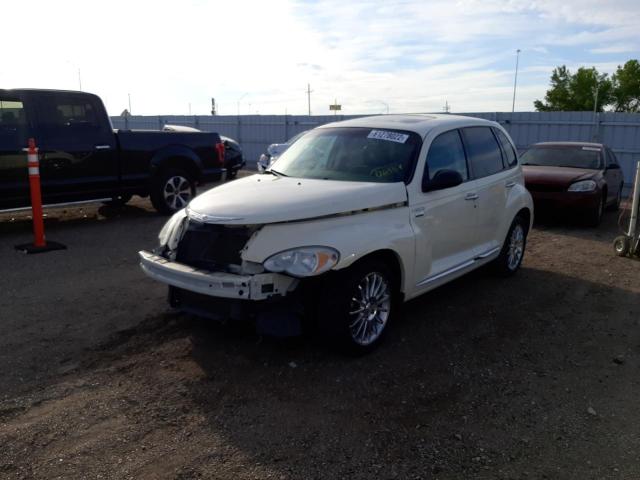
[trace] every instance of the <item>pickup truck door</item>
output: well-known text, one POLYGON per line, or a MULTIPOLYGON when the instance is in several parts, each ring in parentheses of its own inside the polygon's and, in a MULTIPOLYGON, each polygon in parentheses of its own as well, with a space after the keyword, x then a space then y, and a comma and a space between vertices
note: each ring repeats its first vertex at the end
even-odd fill
POLYGON ((464 150, 459 131, 455 129, 441 134, 432 141, 427 156, 424 170, 421 174, 422 182, 418 182, 418 188, 413 187, 410 199, 411 220, 416 236, 415 284, 418 288, 427 287, 439 278, 461 269, 475 257, 476 229, 478 219, 476 183, 470 179, 464 150), (458 171, 463 179, 463 183, 454 187, 424 192, 422 186, 435 176, 442 169, 458 171))
POLYGON ((92 95, 68 93, 52 94, 48 93, 30 96, 35 104, 38 125, 36 142, 39 148, 40 158, 40 170, 44 203, 48 203, 110 198, 116 194, 119 179, 117 145, 107 114, 100 100, 92 95))
POLYGON ((22 99, 14 95, 0 93, 0 210, 27 206, 30 204, 29 195, 27 161, 26 153, 21 150, 27 146, 28 132, 28 123, 26 110, 22 99))

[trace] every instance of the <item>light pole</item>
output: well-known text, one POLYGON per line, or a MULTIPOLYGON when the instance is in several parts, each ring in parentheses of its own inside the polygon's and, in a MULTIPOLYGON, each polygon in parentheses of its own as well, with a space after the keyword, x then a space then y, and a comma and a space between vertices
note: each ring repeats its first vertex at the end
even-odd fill
POLYGON ((517 86, 518 67, 519 65, 519 55, 521 51, 520 49, 517 49, 516 54, 516 63, 515 74, 514 83, 513 96, 512 109, 512 113, 514 113, 515 107, 516 90, 517 86))
POLYGON ((240 101, 249 94, 247 92, 242 95, 242 96, 237 99, 237 116, 240 116, 240 101))

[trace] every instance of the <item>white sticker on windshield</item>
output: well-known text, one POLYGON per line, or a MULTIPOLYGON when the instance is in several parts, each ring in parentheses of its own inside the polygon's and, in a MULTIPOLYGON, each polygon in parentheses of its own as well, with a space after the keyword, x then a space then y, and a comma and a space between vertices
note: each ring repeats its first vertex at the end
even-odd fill
POLYGON ((367 138, 374 139, 390 141, 398 143, 405 143, 409 136, 410 135, 395 132, 379 130, 372 130, 369 134, 367 138))
POLYGON ((591 151, 593 151, 600 152, 600 148, 596 147, 588 147, 584 146, 583 145, 582 150, 591 151))

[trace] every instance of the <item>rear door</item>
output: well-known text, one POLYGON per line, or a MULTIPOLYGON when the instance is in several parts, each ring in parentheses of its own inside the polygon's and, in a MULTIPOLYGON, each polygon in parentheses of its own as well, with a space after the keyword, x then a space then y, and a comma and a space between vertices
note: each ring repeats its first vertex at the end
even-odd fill
POLYGON ((29 205, 28 173, 26 153, 21 150, 27 146, 27 141, 29 128, 26 108, 21 97, 9 92, 0 92, 0 209, 23 207, 29 205))
POLYGON ((115 138, 101 101, 93 95, 63 92, 57 93, 46 92, 34 96, 35 109, 37 113, 38 134, 36 142, 40 150, 40 170, 44 202, 48 203, 107 198, 111 198, 118 186, 118 162, 115 138))
POLYGON ((461 268, 475 257, 476 231, 478 219, 475 199, 477 195, 475 182, 470 179, 465 153, 459 130, 455 129, 438 135, 430 145, 422 177, 422 185, 427 181, 432 180, 440 170, 453 170, 459 172, 463 179, 463 183, 457 186, 445 189, 425 192, 421 189, 412 194, 410 208, 414 230, 416 234, 416 253, 415 276, 417 285, 426 287, 441 274, 452 273, 456 269, 461 268))
POLYGON ((477 240, 477 248, 476 255, 481 256, 490 255, 500 248, 504 239, 499 236, 500 229, 506 210, 508 190, 515 185, 514 174, 515 170, 508 169, 508 164, 503 158, 502 150, 495 133, 491 127, 477 126, 462 129, 465 146, 469 161, 470 170, 476 186, 478 211, 477 240))

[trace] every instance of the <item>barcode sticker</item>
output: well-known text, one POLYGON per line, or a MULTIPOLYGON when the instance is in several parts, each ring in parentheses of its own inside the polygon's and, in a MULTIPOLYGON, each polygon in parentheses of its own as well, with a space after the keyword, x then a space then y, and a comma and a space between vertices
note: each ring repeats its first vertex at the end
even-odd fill
POLYGON ((398 143, 405 143, 409 137, 409 135, 395 132, 379 130, 372 130, 369 134, 367 138, 381 140, 390 141, 398 143))

